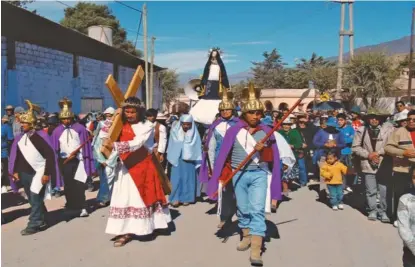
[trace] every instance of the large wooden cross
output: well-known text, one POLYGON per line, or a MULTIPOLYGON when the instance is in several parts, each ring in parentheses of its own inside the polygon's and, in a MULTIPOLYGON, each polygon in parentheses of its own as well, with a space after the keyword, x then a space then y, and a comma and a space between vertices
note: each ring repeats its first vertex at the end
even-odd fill
MULTIPOLYGON (((144 73, 143 69, 140 64, 137 69, 133 76, 124 96, 121 90, 118 86, 113 76, 110 74, 107 79, 105 83, 109 90, 114 100, 117 107, 120 108, 127 97, 135 96, 142 81, 144 77, 144 73)), ((120 134, 123 126, 122 122, 122 118, 120 110, 117 110, 113 117, 113 122, 109 130, 108 137, 112 142, 116 142, 120 134)), ((111 152, 106 147, 102 146, 101 149, 101 153, 108 158, 111 152)))

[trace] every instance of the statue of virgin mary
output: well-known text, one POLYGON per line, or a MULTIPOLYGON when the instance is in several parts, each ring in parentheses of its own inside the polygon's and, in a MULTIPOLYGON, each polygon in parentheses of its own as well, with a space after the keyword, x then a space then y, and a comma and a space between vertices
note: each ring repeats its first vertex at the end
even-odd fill
POLYGON ((221 100, 219 95, 220 91, 229 89, 229 83, 225 67, 221 58, 221 50, 218 48, 212 48, 209 52, 209 58, 205 66, 201 82, 202 88, 199 98, 207 100, 221 100))

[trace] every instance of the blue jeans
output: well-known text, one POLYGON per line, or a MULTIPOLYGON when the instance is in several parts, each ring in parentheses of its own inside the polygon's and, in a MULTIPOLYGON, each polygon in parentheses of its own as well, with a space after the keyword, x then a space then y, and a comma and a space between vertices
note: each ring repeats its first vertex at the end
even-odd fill
POLYGON ((299 168, 299 180, 301 185, 303 186, 307 184, 308 180, 306 165, 305 158, 298 158, 297 160, 299 168))
POLYGON ((342 203, 343 197, 343 185, 341 184, 331 185, 329 184, 327 185, 330 196, 330 204, 333 206, 331 207, 336 206, 342 203))
POLYGON ((45 214, 47 211, 44 202, 45 187, 42 188, 38 195, 29 190, 34 176, 34 174, 19 173, 19 177, 29 201, 31 208, 31 210, 28 223, 27 228, 34 228, 42 226, 45 222, 45 214))
POLYGON ((96 199, 100 202, 105 203, 110 201, 112 193, 112 189, 114 181, 114 171, 113 169, 109 178, 107 168, 110 169, 109 167, 105 167, 100 166, 98 170, 100 180, 100 184, 98 193, 96 199))
POLYGON ((265 217, 265 206, 267 191, 267 173, 264 171, 259 169, 252 171, 240 171, 234 176, 233 181, 234 188, 237 204, 238 227, 242 229, 249 229, 251 235, 253 235, 265 237, 266 228, 265 217))

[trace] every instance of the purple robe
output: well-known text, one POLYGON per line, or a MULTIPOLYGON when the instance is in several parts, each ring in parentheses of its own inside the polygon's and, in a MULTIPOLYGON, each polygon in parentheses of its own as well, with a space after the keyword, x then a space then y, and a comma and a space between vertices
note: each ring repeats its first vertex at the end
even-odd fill
MULTIPOLYGON (((82 154, 84 162, 84 166, 86 174, 90 176, 96 171, 94 163, 92 148, 91 141, 88 141, 82 148, 82 154)), ((59 158, 60 144, 59 139, 64 131, 65 131, 65 127, 61 124, 53 131, 52 136, 52 145, 59 158)), ((83 144, 89 139, 89 134, 85 127, 78 123, 71 124, 71 129, 77 132, 79 136, 81 144, 83 144)), ((63 185, 63 178, 60 172, 58 174, 57 186, 63 185)))
MULTIPOLYGON (((208 134, 206 139, 205 141, 204 148, 205 148, 202 155, 202 161, 200 169, 200 172, 198 177, 201 183, 207 183, 209 180, 209 176, 208 172, 209 170, 207 160, 208 154, 205 150, 209 147, 209 143, 213 135, 214 130, 220 123, 224 121, 222 118, 218 118, 220 119, 215 120, 209 128, 208 134)), ((232 117, 230 120, 231 121, 239 122, 239 118, 232 117)))
MULTIPOLYGON (((8 170, 9 174, 14 174, 14 169, 16 158, 18 142, 20 141, 24 134, 25 133, 20 133, 20 134, 16 136, 12 145, 10 155, 8 170)), ((52 141, 49 135, 42 130, 36 131, 36 133, 44 139, 49 146, 53 148, 52 141)), ((58 178, 60 175, 56 152, 55 155, 55 166, 56 174, 52 175, 51 179, 56 179, 56 182, 59 182, 58 178)), ((12 189, 15 193, 18 192, 18 188, 16 184, 10 176, 9 175, 10 184, 12 189)))
MULTIPOLYGON (((207 193, 210 199, 216 199, 212 196, 218 189, 219 178, 220 178, 224 165, 233 146, 236 140, 236 136, 242 128, 245 128, 249 126, 245 121, 241 120, 236 124, 228 129, 225 136, 218 156, 215 162, 212 179, 211 177, 208 183, 207 193)), ((281 172, 279 167, 280 165, 280 159, 279 152, 274 135, 271 135, 270 140, 272 141, 273 161, 273 165, 271 186, 271 199, 276 200, 282 200, 281 189, 281 172)), ((273 129, 263 124, 258 125, 265 133, 269 133, 273 129)))

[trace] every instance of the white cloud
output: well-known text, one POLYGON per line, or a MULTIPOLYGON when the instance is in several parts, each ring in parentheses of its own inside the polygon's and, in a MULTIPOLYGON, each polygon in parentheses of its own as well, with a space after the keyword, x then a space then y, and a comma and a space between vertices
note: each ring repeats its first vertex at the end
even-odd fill
POLYGON ((247 42, 236 42, 230 44, 232 45, 257 45, 270 44, 273 42, 267 41, 251 41, 247 42))
MULTIPOLYGON (((157 65, 168 68, 173 69, 180 73, 187 72, 192 72, 199 71, 203 70, 208 58, 208 52, 205 50, 186 50, 182 51, 167 53, 160 53, 155 55, 155 61, 157 65)), ((237 62, 240 60, 234 59, 238 55, 228 55, 224 54, 224 63, 230 63, 237 62), (228 59, 230 57, 233 59, 228 59)))

